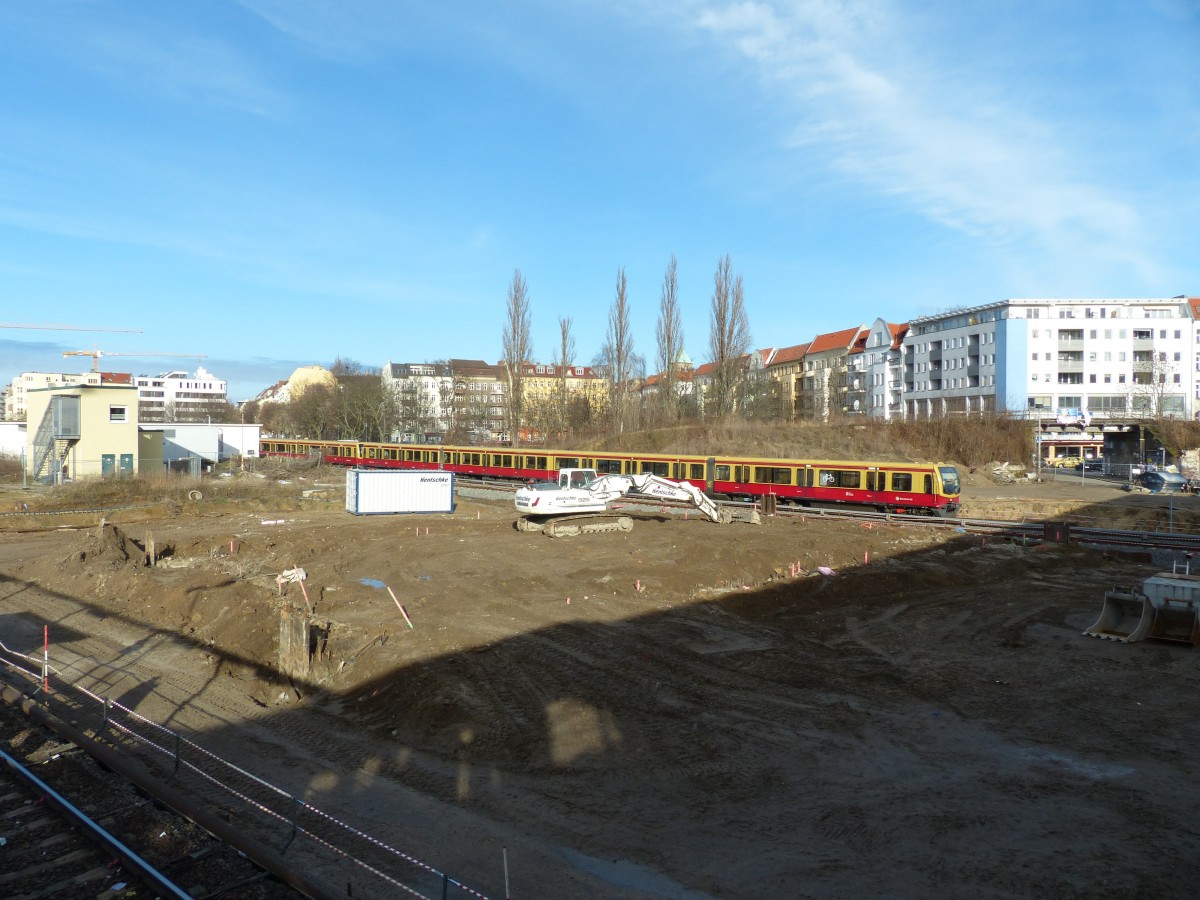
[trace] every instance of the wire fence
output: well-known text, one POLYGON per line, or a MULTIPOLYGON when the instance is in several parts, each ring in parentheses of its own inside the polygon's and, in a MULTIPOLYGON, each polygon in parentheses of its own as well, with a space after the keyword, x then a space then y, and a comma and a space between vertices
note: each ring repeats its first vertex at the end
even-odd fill
MULTIPOLYGON (((215 754, 181 732, 151 720, 116 701, 69 680, 62 671, 50 663, 48 651, 40 658, 11 649, 0 639, 0 661, 10 670, 36 685, 40 701, 49 706, 52 699, 75 710, 67 700, 58 696, 65 689, 70 690, 80 704, 95 703, 98 737, 123 738, 130 745, 144 750, 165 769, 170 768, 168 779, 177 782, 189 776, 208 788, 217 790, 258 818, 260 825, 277 825, 286 836, 280 854, 305 852, 297 845, 306 842, 372 878, 377 884, 411 897, 430 898, 468 897, 488 900, 485 894, 414 856, 328 813, 246 769, 215 754)), ((120 749, 121 742, 111 742, 120 749)))

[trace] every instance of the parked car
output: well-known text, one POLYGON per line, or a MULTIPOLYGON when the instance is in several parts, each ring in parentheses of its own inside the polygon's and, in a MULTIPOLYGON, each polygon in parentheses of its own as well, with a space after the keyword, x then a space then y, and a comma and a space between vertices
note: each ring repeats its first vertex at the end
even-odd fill
POLYGON ((1151 493, 1172 493, 1184 491, 1188 484, 1187 479, 1178 474, 1159 471, 1145 472, 1140 476, 1139 483, 1151 493))
POLYGON ((1088 459, 1083 464, 1083 471, 1088 472, 1103 472, 1105 467, 1103 460, 1097 459, 1088 459))

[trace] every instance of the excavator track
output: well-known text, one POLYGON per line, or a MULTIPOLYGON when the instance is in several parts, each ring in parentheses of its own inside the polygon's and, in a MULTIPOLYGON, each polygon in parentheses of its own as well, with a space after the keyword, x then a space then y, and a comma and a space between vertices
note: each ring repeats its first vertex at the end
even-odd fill
POLYGON ((523 517, 515 521, 516 530, 527 532, 540 532, 549 537, 565 537, 610 532, 630 532, 633 528, 633 517, 626 515, 583 514, 575 516, 535 517, 523 517))

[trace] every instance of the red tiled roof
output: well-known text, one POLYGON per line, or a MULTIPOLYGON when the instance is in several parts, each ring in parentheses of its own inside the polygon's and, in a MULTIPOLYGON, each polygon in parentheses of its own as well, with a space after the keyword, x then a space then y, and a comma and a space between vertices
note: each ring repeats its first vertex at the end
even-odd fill
POLYGON ((771 362, 771 366, 779 365, 799 361, 808 351, 811 343, 805 343, 799 345, 783 348, 777 351, 771 362))
POLYGON ((1187 298, 1187 303, 1193 319, 1200 320, 1200 298, 1192 297, 1187 298))
POLYGON ((123 384, 132 385, 133 382, 131 373, 123 373, 101 372, 100 377, 101 384, 123 384))
POLYGON ((851 328, 816 336, 809 346, 808 353, 815 353, 838 349, 848 349, 859 333, 861 326, 851 328))

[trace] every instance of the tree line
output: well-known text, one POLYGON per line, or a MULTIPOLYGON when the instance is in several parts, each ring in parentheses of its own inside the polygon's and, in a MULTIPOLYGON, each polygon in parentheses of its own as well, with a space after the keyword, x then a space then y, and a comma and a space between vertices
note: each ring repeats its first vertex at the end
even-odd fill
MULTIPOLYGON (((502 399, 504 427, 514 447, 525 433, 567 437, 621 432, 639 428, 647 421, 671 423, 686 419, 726 417, 746 402, 745 361, 751 342, 742 275, 734 272, 729 254, 720 258, 714 272, 710 308, 708 357, 714 368, 703 411, 694 392, 682 388, 689 375, 679 364, 685 346, 676 257, 672 255, 663 274, 655 334, 654 373, 658 378, 654 391, 638 390, 648 375, 645 357, 637 351, 631 321, 631 304, 625 267, 618 268, 603 343, 589 365, 607 381, 607 403, 569 389, 567 373, 576 366, 577 351, 572 318, 560 315, 552 361, 559 381, 552 395, 531 397, 525 389, 526 365, 534 361, 530 288, 521 270, 515 270, 507 289, 500 367, 507 387, 502 399)), ((269 433, 326 439, 389 441, 400 435, 437 431, 446 442, 467 444, 491 429, 491 399, 468 395, 433 397, 418 389, 392 393, 377 370, 340 356, 330 368, 336 384, 312 385, 287 403, 247 403, 243 409, 246 421, 259 421, 269 433)))

